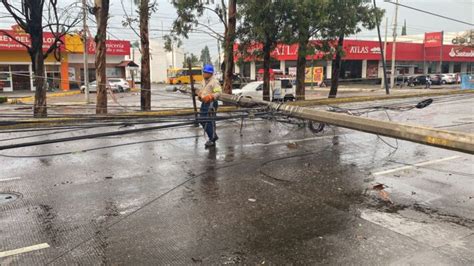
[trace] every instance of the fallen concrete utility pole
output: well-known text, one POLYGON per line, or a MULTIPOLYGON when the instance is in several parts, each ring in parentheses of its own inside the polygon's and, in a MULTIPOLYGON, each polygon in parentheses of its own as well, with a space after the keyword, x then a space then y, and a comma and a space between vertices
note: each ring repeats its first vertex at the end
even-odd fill
MULTIPOLYGON (((440 130, 424 127, 404 124, 388 121, 384 121, 332 112, 317 110, 304 107, 293 106, 282 103, 269 102, 235 95, 223 94, 218 99, 222 101, 248 107, 253 106, 265 106, 270 109, 291 117, 319 122, 379 135, 400 139, 423 144, 471 154, 474 154, 474 134, 465 133, 440 130)), ((190 94, 189 88, 183 88, 182 91, 190 94)))

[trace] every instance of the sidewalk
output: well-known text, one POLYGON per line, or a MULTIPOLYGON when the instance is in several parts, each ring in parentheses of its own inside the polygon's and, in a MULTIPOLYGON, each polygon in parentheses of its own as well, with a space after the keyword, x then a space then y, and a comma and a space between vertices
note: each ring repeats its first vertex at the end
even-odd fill
MULTIPOLYGON (((12 103, 23 102, 30 102, 34 101, 35 92, 33 91, 18 91, 16 92, 4 92, 0 93, 0 97, 6 97, 8 98, 8 102, 12 103)), ((76 95, 81 93, 80 90, 71 90, 67 91, 59 91, 47 92, 47 98, 56 97, 62 97, 67 96, 76 95)))

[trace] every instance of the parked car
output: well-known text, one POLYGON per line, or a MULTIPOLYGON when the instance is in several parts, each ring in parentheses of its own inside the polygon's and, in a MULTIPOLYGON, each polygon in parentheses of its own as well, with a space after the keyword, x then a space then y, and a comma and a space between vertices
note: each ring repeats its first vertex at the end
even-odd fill
POLYGON ((410 78, 409 76, 408 76, 397 76, 395 79, 395 86, 407 86, 411 84, 409 82, 410 78))
POLYGON ((413 76, 411 80, 410 81, 410 86, 414 86, 425 85, 427 80, 427 76, 425 75, 416 75, 418 76, 413 76))
MULTIPOLYGON (((273 101, 294 101, 296 93, 295 92, 295 86, 291 80, 287 79, 281 79, 273 81, 273 87, 270 92, 270 96, 273 101)), ((235 95, 240 95, 246 97, 250 97, 254 99, 263 100, 263 81, 254 81, 256 82, 251 82, 244 86, 240 89, 236 89, 231 92, 235 95)))
POLYGON ((429 75, 430 77, 432 86, 433 85, 441 85, 442 82, 442 78, 440 74, 431 74, 429 75))
POLYGON ((455 74, 441 74, 441 84, 452 84, 456 83, 457 77, 457 75, 455 74))
POLYGON ((125 79, 121 78, 109 78, 108 80, 111 85, 112 89, 116 88, 118 91, 119 92, 123 92, 130 91, 130 87, 128 82, 125 79))
POLYGON ((256 99, 262 99, 263 97, 263 81, 254 81, 256 82, 251 82, 247 84, 241 88, 235 89, 232 90, 232 94, 236 95, 240 95, 253 98, 256 99))
MULTIPOLYGON (((97 82, 95 81, 89 83, 89 92, 92 93, 97 92, 97 82)), ((107 89, 110 89, 115 93, 119 92, 119 90, 117 86, 113 86, 110 82, 108 82, 107 87, 107 89)), ((80 89, 82 94, 83 93, 85 92, 85 85, 82 85, 80 89)))

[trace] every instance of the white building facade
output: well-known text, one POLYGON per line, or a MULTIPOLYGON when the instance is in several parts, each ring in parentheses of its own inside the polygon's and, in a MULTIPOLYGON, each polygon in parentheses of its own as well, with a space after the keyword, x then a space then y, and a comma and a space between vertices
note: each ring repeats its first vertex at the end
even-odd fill
MULTIPOLYGON (((152 83, 166 83, 167 77, 167 68, 181 68, 184 60, 184 48, 174 46, 171 52, 169 52, 164 49, 164 43, 162 40, 150 39, 150 60, 151 72, 150 76, 152 83)), ((139 48, 131 47, 130 55, 131 55, 129 59, 133 61, 140 66, 141 64, 141 53, 139 48)), ((140 69, 138 69, 135 79, 138 83, 140 79, 140 69)), ((131 79, 130 73, 127 73, 127 79, 131 79)))

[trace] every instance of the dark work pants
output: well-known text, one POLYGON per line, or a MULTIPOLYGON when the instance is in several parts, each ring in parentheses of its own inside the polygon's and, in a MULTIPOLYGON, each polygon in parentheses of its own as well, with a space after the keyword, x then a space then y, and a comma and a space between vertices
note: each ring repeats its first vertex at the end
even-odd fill
MULTIPOLYGON (((215 118, 218 107, 218 101, 214 101, 210 103, 202 103, 200 109, 200 118, 203 120, 210 120, 215 118)), ((217 136, 215 131, 216 125, 215 121, 205 121, 201 123, 201 125, 205 131, 209 139, 209 140, 214 141, 215 137, 217 136)))

